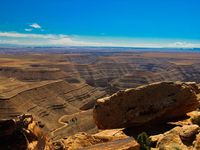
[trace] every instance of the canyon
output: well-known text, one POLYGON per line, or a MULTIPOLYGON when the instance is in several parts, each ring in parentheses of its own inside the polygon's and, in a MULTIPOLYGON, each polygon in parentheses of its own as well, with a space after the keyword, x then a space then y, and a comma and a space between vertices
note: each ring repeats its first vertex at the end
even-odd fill
POLYGON ((89 134, 96 134, 99 130, 93 120, 92 114, 92 110, 95 104, 96 100, 112 94, 120 90, 124 90, 128 88, 134 88, 143 85, 155 82, 166 81, 200 82, 200 53, 194 52, 186 52, 166 51, 158 50, 154 51, 142 50, 132 50, 120 48, 33 48, 0 48, 0 119, 7 119, 19 116, 24 113, 32 114, 39 123, 46 135, 54 141, 71 136, 79 132, 85 132, 89 134))

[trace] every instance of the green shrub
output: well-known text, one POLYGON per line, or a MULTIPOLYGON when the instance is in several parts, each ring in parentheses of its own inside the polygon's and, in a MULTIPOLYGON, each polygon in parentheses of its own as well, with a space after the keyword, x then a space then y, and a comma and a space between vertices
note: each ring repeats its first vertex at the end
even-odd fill
POLYGON ((150 150, 151 148, 151 143, 152 143, 150 138, 149 137, 146 132, 144 132, 140 133, 137 137, 137 141, 140 145, 140 150, 150 150))
POLYGON ((200 116, 196 116, 193 118, 191 118, 191 122, 194 124, 196 124, 200 126, 200 116))

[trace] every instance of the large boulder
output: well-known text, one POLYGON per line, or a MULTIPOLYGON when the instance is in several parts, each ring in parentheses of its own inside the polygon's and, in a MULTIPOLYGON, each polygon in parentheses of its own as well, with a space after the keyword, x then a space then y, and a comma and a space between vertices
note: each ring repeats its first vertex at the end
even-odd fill
POLYGON ((139 126, 143 125, 159 123, 168 121, 175 118, 183 116, 187 113, 193 111, 199 107, 199 102, 197 97, 197 93, 199 93, 198 88, 195 83, 170 82, 160 82, 158 83, 154 83, 149 85, 141 86, 137 88, 128 89, 123 91, 118 92, 109 97, 102 98, 97 100, 93 113, 94 120, 98 127, 102 129, 123 128, 133 126, 139 126))

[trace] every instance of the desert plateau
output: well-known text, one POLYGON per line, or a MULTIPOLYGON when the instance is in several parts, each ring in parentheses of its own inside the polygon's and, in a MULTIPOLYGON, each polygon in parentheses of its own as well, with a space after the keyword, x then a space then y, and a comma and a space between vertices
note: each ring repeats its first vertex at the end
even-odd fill
POLYGON ((72 0, 0 0, 0 150, 200 150, 200 16, 200 0, 72 0))
MULTIPOLYGON (((115 48, 117 49, 101 48, 84 48, 81 52, 80 48, 62 48, 58 49, 38 48, 6 48, 0 48, 0 119, 3 120, 15 119, 22 114, 30 114, 33 118, 35 125, 51 142, 53 148, 68 149, 77 149, 81 148, 88 149, 109 149, 108 145, 114 149, 125 146, 127 148, 132 146, 137 150, 139 146, 132 137, 137 137, 139 133, 146 132, 152 136, 156 133, 163 134, 165 130, 153 129, 154 125, 147 127, 152 122, 169 129, 165 123, 179 117, 179 123, 174 130, 182 130, 184 122, 182 117, 187 113, 192 112, 198 115, 199 99, 200 66, 200 53, 192 52, 187 52, 143 51, 115 48), (130 93, 134 88, 131 98, 126 94, 130 93), (149 133, 149 127, 156 131, 149 133), (77 146, 81 139, 84 144, 77 146), (120 131, 119 136, 113 136, 120 131), (141 103, 137 103, 137 99, 140 99, 141 103), (107 100, 110 95, 114 95, 107 100), (119 143, 114 140, 120 140, 119 143), (188 87, 188 91, 184 89, 188 87), (140 114, 144 114, 141 118, 140 114), (147 88, 140 86, 147 86, 147 88)), ((196 125, 190 125, 194 126, 196 134, 199 127, 196 125)), ((182 147, 188 147, 183 144, 182 147)))

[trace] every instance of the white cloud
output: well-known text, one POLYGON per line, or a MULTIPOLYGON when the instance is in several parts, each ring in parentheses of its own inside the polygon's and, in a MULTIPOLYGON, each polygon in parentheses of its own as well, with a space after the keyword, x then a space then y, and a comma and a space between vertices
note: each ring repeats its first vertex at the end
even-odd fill
POLYGON ((183 42, 177 41, 179 42, 176 42, 169 44, 169 47, 175 47, 186 48, 199 47, 200 45, 199 43, 193 43, 187 42, 183 42))
POLYGON ((42 28, 39 24, 35 23, 34 23, 30 25, 29 26, 35 29, 41 29, 42 28))
POLYGON ((66 35, 60 34, 61 35, 49 34, 33 34, 13 32, 0 32, 0 39, 3 38, 7 38, 7 40, 4 40, 0 43, 3 44, 9 44, 26 45, 45 45, 62 46, 102 46, 106 43, 91 42, 79 40, 73 39, 73 38, 66 35))
POLYGON ((57 37, 58 36, 62 36, 60 35, 45 34, 29 34, 25 33, 11 32, 0 32, 0 37, 4 37, 17 38, 44 38, 45 39, 52 38, 52 39, 57 37))
POLYGON ((34 29, 28 28, 23 30, 26 30, 24 31, 30 32, 34 29))
POLYGON ((111 37, 106 39, 103 37, 90 37, 70 36, 62 34, 34 34, 28 33, 8 32, 0 32, 0 44, 9 44, 20 45, 41 46, 111 46, 132 47, 139 47, 160 48, 164 48, 162 47, 171 48, 194 48, 199 47, 200 49, 200 42, 188 42, 172 41, 168 42, 164 41, 165 42, 159 41, 152 41, 141 39, 142 40, 130 39, 125 40, 123 39, 115 39, 111 37))
POLYGON ((53 45, 68 46, 107 46, 105 45, 110 46, 115 46, 114 44, 110 43, 94 42, 79 40, 75 40, 69 37, 59 37, 61 38, 49 40, 49 44, 50 43, 53 45))

